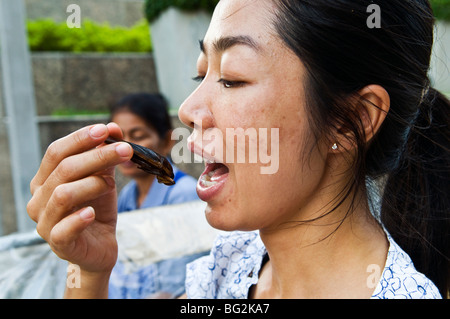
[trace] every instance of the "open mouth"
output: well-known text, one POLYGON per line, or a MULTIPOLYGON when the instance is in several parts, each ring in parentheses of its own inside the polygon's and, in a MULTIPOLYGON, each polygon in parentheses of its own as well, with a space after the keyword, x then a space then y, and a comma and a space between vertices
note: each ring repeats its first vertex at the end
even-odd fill
POLYGON ((229 171, 228 167, 223 164, 219 163, 207 163, 206 166, 205 170, 201 176, 199 180, 202 184, 203 186, 208 187, 213 186, 221 180, 229 171))
POLYGON ((229 172, 229 168, 225 165, 221 163, 211 163, 207 162, 204 171, 200 177, 197 184, 197 192, 201 200, 207 201, 217 194, 221 190, 227 179, 229 172))

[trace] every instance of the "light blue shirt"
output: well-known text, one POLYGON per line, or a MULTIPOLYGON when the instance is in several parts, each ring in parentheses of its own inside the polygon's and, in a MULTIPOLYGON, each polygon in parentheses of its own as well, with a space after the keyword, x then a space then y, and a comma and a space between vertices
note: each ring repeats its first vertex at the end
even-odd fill
MULTIPOLYGON (((127 273, 125 265, 119 262, 115 265, 110 278, 109 287, 109 299, 136 299, 147 298, 157 293, 162 293, 172 297, 176 297, 183 294, 185 289, 186 265, 196 259, 210 252, 205 252, 196 254, 165 260, 143 267, 132 273, 127 273)), ((196 190, 196 180, 190 176, 173 166, 176 184, 172 186, 167 186, 154 181, 145 199, 140 208, 149 208, 164 205, 182 203, 199 199, 196 190)), ((118 202, 118 212, 122 213, 139 209, 137 206, 138 190, 137 185, 135 181, 130 181, 122 190, 119 195, 118 202)))
MULTIPOLYGON (((231 232, 223 235, 219 235, 209 256, 203 257, 187 265, 186 286, 186 293, 188 298, 201 299, 243 299, 248 298, 249 288, 258 283, 258 275, 261 268, 263 259, 267 252, 258 232, 231 232)), ((425 276, 416 270, 410 258, 395 242, 388 233, 389 247, 387 260, 379 281, 375 288, 372 299, 440 299, 441 296, 436 286, 425 276)))
POLYGON ((172 204, 182 203, 199 199, 196 190, 197 181, 192 177, 186 174, 174 166, 173 166, 175 185, 169 186, 159 183, 155 180, 152 184, 148 193, 140 208, 137 206, 138 190, 136 182, 133 180, 126 185, 119 194, 118 201, 118 212, 121 213, 134 210, 172 204))
POLYGON ((176 298, 184 294, 185 290, 186 266, 189 263, 199 258, 208 254, 208 252, 204 252, 172 259, 164 260, 141 268, 137 271, 130 273, 126 272, 125 265, 119 262, 115 266, 110 276, 109 289, 109 299, 139 299, 150 298, 156 294, 164 294, 164 298, 176 298))

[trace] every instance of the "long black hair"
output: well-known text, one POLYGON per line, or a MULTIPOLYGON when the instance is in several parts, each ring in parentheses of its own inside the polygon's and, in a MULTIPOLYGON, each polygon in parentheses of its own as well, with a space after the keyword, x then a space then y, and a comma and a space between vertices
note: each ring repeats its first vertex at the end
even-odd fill
MULTIPOLYGON (((324 132, 336 132, 344 128, 352 132, 353 141, 357 148, 353 176, 348 191, 341 193, 347 196, 357 188, 367 191, 366 184, 368 180, 383 181, 380 210, 378 218, 394 239, 411 257, 417 270, 423 273, 435 283, 444 298, 448 296, 449 285, 450 213, 450 130, 450 102, 445 96, 431 87, 428 72, 433 41, 434 17, 428 0, 376 0, 380 10, 381 24, 378 28, 368 24, 368 6, 375 2, 371 0, 278 0, 275 27, 282 40, 302 61, 307 70, 306 97, 309 120, 316 138, 323 137, 324 132), (390 109, 384 122, 373 139, 367 144, 359 119, 354 116, 354 104, 349 102, 349 97, 370 84, 378 84, 388 92, 390 99, 390 109)), ((326 136, 332 144, 334 136, 326 136)))

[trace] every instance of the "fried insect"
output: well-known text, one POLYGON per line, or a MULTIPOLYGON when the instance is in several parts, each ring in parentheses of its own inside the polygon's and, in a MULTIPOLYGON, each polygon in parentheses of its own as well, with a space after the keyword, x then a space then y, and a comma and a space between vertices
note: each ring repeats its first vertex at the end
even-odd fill
POLYGON ((118 142, 125 142, 129 144, 133 149, 134 153, 131 159, 132 162, 138 164, 138 168, 148 173, 156 176, 159 183, 162 183, 169 186, 175 184, 174 177, 173 169, 169 161, 163 156, 149 149, 139 145, 123 140, 119 141, 109 137, 104 143, 110 144, 118 142))

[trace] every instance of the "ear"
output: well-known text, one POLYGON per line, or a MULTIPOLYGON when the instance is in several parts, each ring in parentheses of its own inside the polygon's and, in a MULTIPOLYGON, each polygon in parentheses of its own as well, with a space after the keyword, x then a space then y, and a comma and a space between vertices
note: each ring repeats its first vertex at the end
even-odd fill
POLYGON ((361 107, 359 111, 366 139, 366 143, 369 143, 379 130, 389 111, 390 107, 390 99, 389 95, 385 89, 379 85, 369 85, 359 91, 360 101, 361 107))
MULTIPOLYGON (((389 95, 385 89, 379 85, 369 85, 357 92, 352 100, 354 105, 355 118, 359 123, 364 134, 366 143, 369 143, 379 130, 389 111, 390 107, 390 99, 389 95)), ((349 150, 356 146, 352 142, 354 139, 347 134, 354 134, 346 130, 346 132, 338 133, 337 149, 332 149, 330 144, 330 150, 335 153, 344 150, 349 150)))

